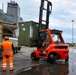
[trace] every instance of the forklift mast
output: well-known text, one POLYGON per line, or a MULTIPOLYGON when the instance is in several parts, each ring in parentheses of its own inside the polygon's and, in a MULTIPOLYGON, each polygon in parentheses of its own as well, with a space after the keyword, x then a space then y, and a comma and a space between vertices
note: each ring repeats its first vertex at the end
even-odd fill
POLYGON ((48 28, 49 24, 49 15, 51 14, 52 8, 52 3, 50 1, 46 0, 41 0, 40 10, 39 17, 39 21, 38 34, 38 38, 37 47, 38 49, 41 43, 41 39, 40 41, 41 37, 40 34, 40 30, 42 30, 42 22, 45 22, 45 29, 43 30, 46 30, 48 28), (46 17, 44 21, 43 18, 43 12, 46 11, 45 15, 46 13, 46 17), (44 8, 45 1, 47 4, 46 8, 44 8))
POLYGON ((39 16, 39 31, 42 30, 42 22, 45 22, 46 27, 44 28, 47 29, 49 25, 49 15, 51 14, 52 8, 52 3, 47 0, 42 0, 41 1, 41 3, 39 16), (43 14, 44 10, 46 11, 45 15, 46 13, 46 20, 43 20, 43 14), (47 2, 47 6, 46 7, 48 8, 44 8, 45 1, 47 2))

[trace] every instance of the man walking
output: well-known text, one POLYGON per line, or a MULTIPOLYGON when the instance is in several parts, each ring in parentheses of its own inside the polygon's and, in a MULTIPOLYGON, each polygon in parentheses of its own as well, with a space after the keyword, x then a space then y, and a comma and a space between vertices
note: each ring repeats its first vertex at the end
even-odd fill
POLYGON ((9 63, 10 67, 10 71, 14 70, 13 63, 13 52, 14 46, 13 48, 13 43, 9 41, 9 37, 5 36, 7 37, 4 37, 4 43, 3 41, 1 45, 3 54, 2 65, 2 70, 5 71, 6 71, 7 65, 7 60, 9 63))

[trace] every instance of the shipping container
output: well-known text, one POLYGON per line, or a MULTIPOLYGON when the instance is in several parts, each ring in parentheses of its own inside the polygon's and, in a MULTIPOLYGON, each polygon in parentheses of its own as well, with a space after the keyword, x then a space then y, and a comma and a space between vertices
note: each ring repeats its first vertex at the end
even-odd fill
MULTIPOLYGON (((38 30, 39 24, 37 22, 31 21, 26 21, 28 22, 23 22, 19 23, 19 40, 18 41, 19 45, 26 46, 36 46, 36 44, 38 37, 38 30)), ((45 29, 45 24, 42 24, 42 29, 45 29)))

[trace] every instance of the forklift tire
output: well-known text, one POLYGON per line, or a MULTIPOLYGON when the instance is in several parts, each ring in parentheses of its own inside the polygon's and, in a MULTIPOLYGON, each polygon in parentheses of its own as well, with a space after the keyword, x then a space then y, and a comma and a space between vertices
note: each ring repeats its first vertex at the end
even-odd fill
POLYGON ((31 59, 35 61, 39 61, 39 58, 36 58, 36 54, 37 53, 33 52, 31 54, 31 59))
POLYGON ((48 59, 47 61, 51 63, 55 63, 55 55, 53 54, 49 54, 48 59))

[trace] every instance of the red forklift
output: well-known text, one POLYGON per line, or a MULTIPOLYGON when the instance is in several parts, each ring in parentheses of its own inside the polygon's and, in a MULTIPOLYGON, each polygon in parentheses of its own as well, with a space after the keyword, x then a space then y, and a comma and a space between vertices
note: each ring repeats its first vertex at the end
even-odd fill
POLYGON ((59 59, 63 60, 68 61, 69 55, 69 51, 68 46, 65 42, 62 36, 62 31, 61 30, 57 30, 55 29, 51 30, 48 28, 49 24, 49 15, 51 14, 52 8, 52 3, 50 1, 46 0, 41 0, 40 12, 39 16, 39 20, 38 35, 37 50, 34 50, 31 54, 31 59, 37 61, 35 60, 40 60, 38 59, 43 58, 52 63, 53 63, 57 60, 59 59), (43 16, 42 18, 43 14, 43 11, 46 11, 46 20, 43 20, 43 16), (45 27, 46 25, 45 29, 42 29, 42 22, 45 22, 45 27), (45 10, 44 5, 46 1, 47 5, 47 7, 45 10))

